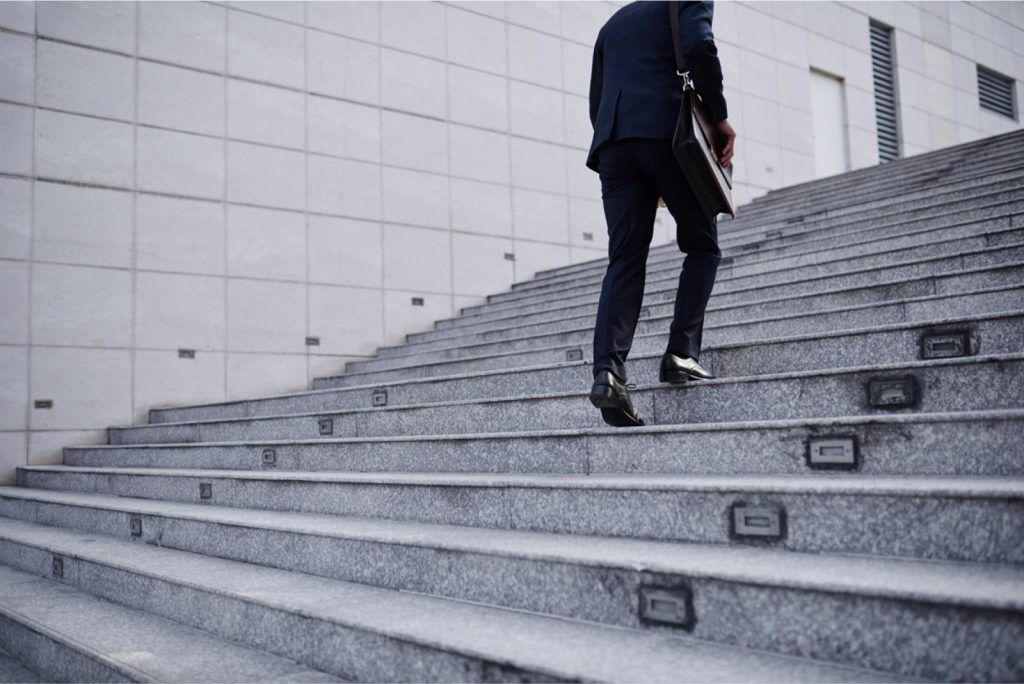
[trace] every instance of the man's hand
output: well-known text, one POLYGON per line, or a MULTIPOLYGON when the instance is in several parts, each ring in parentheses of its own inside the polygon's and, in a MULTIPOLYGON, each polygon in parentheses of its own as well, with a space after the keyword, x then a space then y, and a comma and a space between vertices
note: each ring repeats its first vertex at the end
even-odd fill
POLYGON ((723 166, 729 166, 732 160, 734 147, 734 142, 736 138, 736 134, 726 118, 715 125, 717 132, 717 145, 719 148, 716 152, 719 158, 719 163, 723 166))

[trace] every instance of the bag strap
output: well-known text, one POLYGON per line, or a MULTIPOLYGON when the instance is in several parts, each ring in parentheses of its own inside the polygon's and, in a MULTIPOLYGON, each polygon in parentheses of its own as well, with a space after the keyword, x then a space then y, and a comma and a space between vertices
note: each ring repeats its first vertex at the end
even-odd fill
POLYGON ((686 63, 684 43, 680 29, 679 20, 679 4, 678 0, 669 0, 668 4, 677 71, 677 75, 683 79, 684 89, 689 88, 693 88, 692 82, 689 76, 689 70, 686 63))

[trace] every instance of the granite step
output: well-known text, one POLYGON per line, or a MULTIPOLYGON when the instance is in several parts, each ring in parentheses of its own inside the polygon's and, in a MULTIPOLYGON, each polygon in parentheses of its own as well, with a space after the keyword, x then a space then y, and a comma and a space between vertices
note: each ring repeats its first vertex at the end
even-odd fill
MULTIPOLYGON (((720 244, 725 256, 749 259, 752 253, 762 257, 769 246, 790 248, 793 243, 806 244, 823 240, 819 233, 825 226, 816 221, 790 219, 782 226, 765 226, 763 221, 757 221, 759 232, 747 239, 742 239, 738 236, 720 235, 720 244)), ((1005 198, 1005 191, 1010 191, 1020 186, 1024 172, 1024 164, 1017 168, 994 176, 988 173, 971 182, 968 186, 949 193, 944 199, 947 204, 954 200, 961 203, 961 212, 967 211, 967 207, 981 207, 1007 203, 998 199, 987 202, 983 201, 985 197, 1005 198), (968 204, 963 204, 965 200, 977 200, 968 204)), ((543 277, 515 283, 511 286, 513 291, 524 291, 557 283, 571 282, 583 277, 603 275, 606 259, 601 258, 564 267, 543 277)), ((679 251, 673 241, 667 245, 652 246, 648 261, 649 268, 654 271, 662 264, 679 256, 679 251)), ((888 226, 903 226, 907 221, 896 220, 899 216, 888 216, 881 223, 888 226)), ((873 230, 878 230, 880 221, 865 216, 865 223, 874 224, 873 230)), ((836 231, 828 230, 830 239, 836 239, 836 231)), ((926 190, 928 197, 934 197, 934 190, 926 190)), ((847 221, 842 224, 850 227, 851 222, 847 221)), ((838 235, 850 235, 849 230, 838 235)), ((838 215, 830 215, 833 220, 838 215)))
POLYGON ((1018 565, 1024 562, 1024 478, 967 476, 781 475, 596 475, 444 473, 385 473, 95 468, 67 466, 27 466, 18 468, 19 486, 188 503, 458 525, 483 528, 746 546, 814 553, 841 553, 1018 565))
POLYGON ((828 178, 818 179, 770 191, 750 202, 749 206, 756 211, 782 210, 787 207, 802 208, 819 206, 823 198, 828 198, 830 203, 851 204, 857 202, 857 191, 864 187, 875 188, 891 188, 895 191, 901 191, 973 172, 983 161, 1004 159, 1014 154, 1019 144, 1019 137, 1009 136, 1000 140, 991 137, 990 144, 973 148, 971 143, 960 146, 959 150, 946 157, 931 158, 921 155, 880 166, 868 167, 828 178))
MULTIPOLYGON (((917 229, 900 236, 885 233, 876 237, 864 234, 850 240, 850 244, 843 246, 834 241, 827 246, 815 245, 811 251, 747 262, 733 261, 719 267, 718 283, 742 277, 798 269, 802 271, 819 269, 828 263, 833 268, 841 267, 850 261, 873 259, 879 264, 905 258, 907 250, 926 250, 933 256, 950 247, 950 241, 963 240, 970 246, 994 246, 1019 241, 1019 233, 1024 227, 1024 215, 1007 215, 963 223, 940 229, 931 228, 917 229)), ((586 293, 552 305, 558 308, 577 303, 596 301, 596 293, 586 293)), ((437 337, 445 333, 443 329, 408 334, 406 340, 410 342, 437 337)), ((676 268, 681 266, 681 254, 673 257, 676 268)), ((596 274, 595 283, 600 283, 601 274, 596 274)))
MULTIPOLYGON (((724 343, 753 342, 766 338, 830 332, 942 316, 955 317, 981 312, 1002 312, 1019 307, 1018 291, 1024 284, 1024 261, 997 268, 983 267, 967 271, 886 282, 783 299, 744 303, 736 306, 708 306, 702 344, 710 347, 724 343), (988 308, 967 308, 984 304, 988 308)), ((346 362, 345 376, 362 383, 368 374, 390 371, 409 371, 409 377, 417 377, 418 369, 441 363, 465 361, 471 364, 458 369, 499 369, 563 360, 582 360, 592 352, 593 318, 580 321, 570 319, 563 323, 524 320, 522 328, 496 329, 493 334, 475 333, 464 340, 452 339, 448 348, 408 352, 346 362)), ((637 322, 631 353, 665 351, 671 319, 669 304, 646 306, 637 322)))
POLYGON ((779 420, 652 425, 625 430, 599 427, 507 432, 371 437, 263 440, 249 436, 232 442, 65 446, 64 464, 85 467, 165 468, 383 472, 387 471, 587 474, 604 473, 731 475, 736 473, 797 474, 825 471, 889 475, 1024 475, 1018 447, 1024 434, 1024 408, 944 413, 903 413, 779 420))
MULTIPOLYGON (((709 348, 726 344, 756 343, 761 340, 804 335, 825 335, 842 331, 947 317, 956 318, 979 312, 1004 312, 1019 309, 1024 293, 1023 286, 970 289, 960 294, 947 293, 891 300, 804 314, 777 316, 762 320, 751 320, 723 326, 709 325, 705 326, 704 341, 709 348)), ((394 360, 379 360, 386 367, 314 379, 313 388, 350 386, 447 376, 457 374, 490 371, 508 372, 512 369, 570 361, 583 365, 591 360, 591 344, 557 345, 547 348, 537 345, 528 351, 500 353, 409 364, 394 360)), ((631 353, 637 357, 665 352, 668 334, 663 327, 649 334, 646 321, 642 318, 637 325, 643 329, 635 338, 631 353)))
POLYGON ((347 678, 363 681, 523 681, 527 680, 718 681, 885 681, 890 675, 714 644, 660 631, 642 631, 391 590, 99 536, 86 543, 86 534, 11 520, 0 520, 3 559, 33 574, 46 575, 55 556, 63 559, 65 584, 130 607, 138 607, 189 626, 199 626, 219 636, 347 678))
MULTIPOLYGON (((820 280, 812 291, 788 294, 780 287, 773 291, 766 286, 760 290, 766 295, 760 298, 757 290, 740 293, 712 294, 706 316, 707 323, 722 324, 800 311, 805 312, 934 293, 934 278, 974 280, 975 286, 991 284, 998 277, 1005 277, 1008 284, 1024 284, 1024 274, 1018 282, 1012 281, 1014 268, 993 269, 988 266, 976 266, 968 269, 951 268, 925 275, 910 273, 904 276, 879 273, 876 283, 829 287, 820 280)), ((470 346, 492 342, 540 338, 557 333, 579 332, 589 339, 592 335, 597 307, 596 301, 582 305, 548 309, 474 325, 448 328, 428 337, 421 337, 400 345, 377 348, 376 359, 470 346)), ((675 294, 673 290, 658 292, 648 290, 640 315, 647 326, 662 326, 667 332, 673 313, 675 294)), ((1024 264, 1015 251, 1005 255, 1013 259, 1008 264, 1024 264)), ((1019 252, 1024 256, 1024 242, 1019 252)), ((536 339, 540 346, 548 345, 536 339)))
MULTIPOLYGON (((700 359, 704 366, 720 377, 827 368, 840 353, 845 363, 856 366, 877 363, 897 363, 936 354, 948 356, 1024 352, 1024 309, 1000 313, 983 313, 970 316, 934 318, 887 325, 745 342, 706 346, 700 359), (958 335, 957 339, 941 340, 934 336, 958 335)), ((567 362, 563 359, 555 363, 519 367, 511 377, 503 370, 480 371, 432 378, 406 378, 382 383, 330 388, 325 378, 317 379, 322 389, 267 397, 149 410, 149 423, 255 416, 435 401, 517 395, 553 389, 579 388, 591 380, 590 367, 582 362, 567 362)), ((657 377, 661 351, 630 354, 629 377, 652 383, 657 377)), ((1024 302, 1024 287, 1018 292, 1024 302)))
POLYGON ((334 579, 669 634, 684 634, 707 641, 920 675, 936 673, 979 676, 988 667, 979 658, 964 664, 961 653, 984 653, 987 660, 1011 660, 1024 631, 1024 567, 781 552, 775 549, 657 542, 512 531, 231 508, 19 488, 0 488, 0 516, 15 519, 334 579), (651 622, 640 610, 642 592, 658 588, 686 592, 693 623, 687 627, 651 622), (915 628, 922 619, 937 629, 939 644, 926 657, 885 646, 915 628), (850 631, 850 614, 864 614, 879 630, 850 631), (776 606, 774 611, 757 611, 761 619, 728 619, 757 605, 776 606), (868 661, 849 655, 881 650, 868 661))
MULTIPOLYGON (((214 682, 335 682, 340 680, 283 658, 246 647, 139 609, 131 609, 90 594, 101 579, 71 574, 83 570, 73 557, 61 557, 63 578, 45 579, 54 576, 53 556, 44 557, 33 549, 19 558, 17 544, 5 538, 0 543, 0 645, 18 661, 49 681, 214 682)), ((81 544, 98 542, 75 534, 81 544)), ((3 681, 43 681, 27 677, 3 681)))
MULTIPOLYGON (((757 291, 761 288, 781 288, 784 292, 805 291, 814 283, 835 282, 838 287, 852 279, 859 283, 866 283, 865 276, 896 277, 918 265, 917 273, 927 269, 967 268, 1012 259, 1011 254, 1019 254, 1021 243, 1017 234, 1021 226, 1009 227, 1010 233, 994 237, 991 245, 982 240, 959 254, 946 243, 935 250, 926 249, 918 256, 911 248, 890 259, 873 255, 830 263, 736 276, 725 275, 715 283, 712 299, 757 291), (956 261, 959 256, 966 258, 963 262, 956 261)), ((466 314, 455 320, 460 325, 483 322, 551 309, 555 305, 564 308, 562 297, 571 305, 580 306, 588 303, 592 308, 597 303, 601 285, 600 279, 589 279, 574 286, 545 291, 466 314), (552 301, 555 291, 559 299, 552 301)), ((664 293, 674 296, 680 276, 680 264, 676 263, 672 268, 661 274, 651 274, 646 283, 645 293, 664 293)), ((997 218, 1006 226, 1010 219, 1004 216, 997 218)))
MULTIPOLYGON (((730 298, 764 299, 748 295, 757 293, 757 285, 762 284, 794 294, 804 290, 820 289, 821 284, 830 284, 830 276, 850 284, 869 284, 872 277, 882 280, 912 276, 915 271, 919 274, 930 265, 941 271, 943 260, 953 264, 952 269, 958 270, 955 253, 939 254, 917 258, 912 255, 873 265, 868 257, 849 268, 837 263, 832 274, 805 277, 800 268, 736 277, 727 276, 716 282, 710 301, 717 303, 730 298)), ((530 298, 497 306, 438 322, 435 331, 425 331, 431 334, 456 328, 481 325, 518 319, 528 315, 557 312, 562 313, 596 309, 601 286, 599 282, 590 287, 579 287, 575 293, 565 293, 564 298, 530 298)), ((1014 234, 1003 234, 992 239, 993 245, 973 248, 971 258, 974 267, 986 265, 986 260, 999 260, 1017 249, 1018 242, 1002 243, 1003 238, 1014 239, 1014 234)), ((653 278, 646 283, 645 299, 671 299, 675 297, 680 270, 676 269, 674 276, 653 278)))
POLYGON ((7 684, 34 684, 48 681, 43 679, 38 675, 25 668, 23 664, 4 651, 0 649, 0 683, 7 684))
POLYGON ((921 160, 916 168, 905 159, 898 163, 871 167, 833 177, 813 180, 800 185, 779 188, 759 196, 746 205, 754 213, 779 213, 787 211, 807 211, 827 207, 843 207, 859 203, 859 194, 863 192, 873 199, 884 195, 887 191, 892 194, 904 193, 975 173, 988 161, 995 163, 1011 160, 1017 149, 1012 146, 1004 144, 988 148, 975 148, 958 157, 954 155, 943 160, 921 160))
MULTIPOLYGON (((1017 408, 1024 405, 1024 352, 1013 353, 732 377, 690 383, 683 387, 664 384, 639 384, 629 393, 638 412, 651 425, 853 416, 899 411, 939 412, 1017 408)), ((266 440, 469 433, 599 426, 603 419, 586 398, 591 382, 584 381, 571 390, 538 392, 520 395, 335 410, 325 412, 204 421, 109 427, 110 444, 182 443, 234 441, 248 437, 266 440)))

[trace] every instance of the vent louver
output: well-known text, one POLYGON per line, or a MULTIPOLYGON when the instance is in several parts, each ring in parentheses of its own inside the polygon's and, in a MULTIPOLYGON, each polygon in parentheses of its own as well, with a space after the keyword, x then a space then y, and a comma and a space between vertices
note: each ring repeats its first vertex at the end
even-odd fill
POLYGON ((896 159, 899 155, 899 132, 898 128, 895 71, 893 55, 892 29, 872 22, 870 26, 870 36, 878 143, 879 161, 884 162, 896 159))

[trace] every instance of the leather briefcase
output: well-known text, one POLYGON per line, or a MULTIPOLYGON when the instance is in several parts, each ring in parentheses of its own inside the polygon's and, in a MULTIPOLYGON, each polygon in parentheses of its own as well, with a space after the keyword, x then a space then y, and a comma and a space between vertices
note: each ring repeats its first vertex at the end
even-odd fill
POLYGON ((676 59, 677 73, 682 79, 683 97, 672 141, 672 151, 707 218, 711 220, 721 212, 735 217, 736 211, 732 196, 732 165, 725 167, 719 164, 716 152, 717 146, 717 130, 695 90, 686 67, 684 46, 679 26, 678 0, 670 0, 668 4, 676 59))

